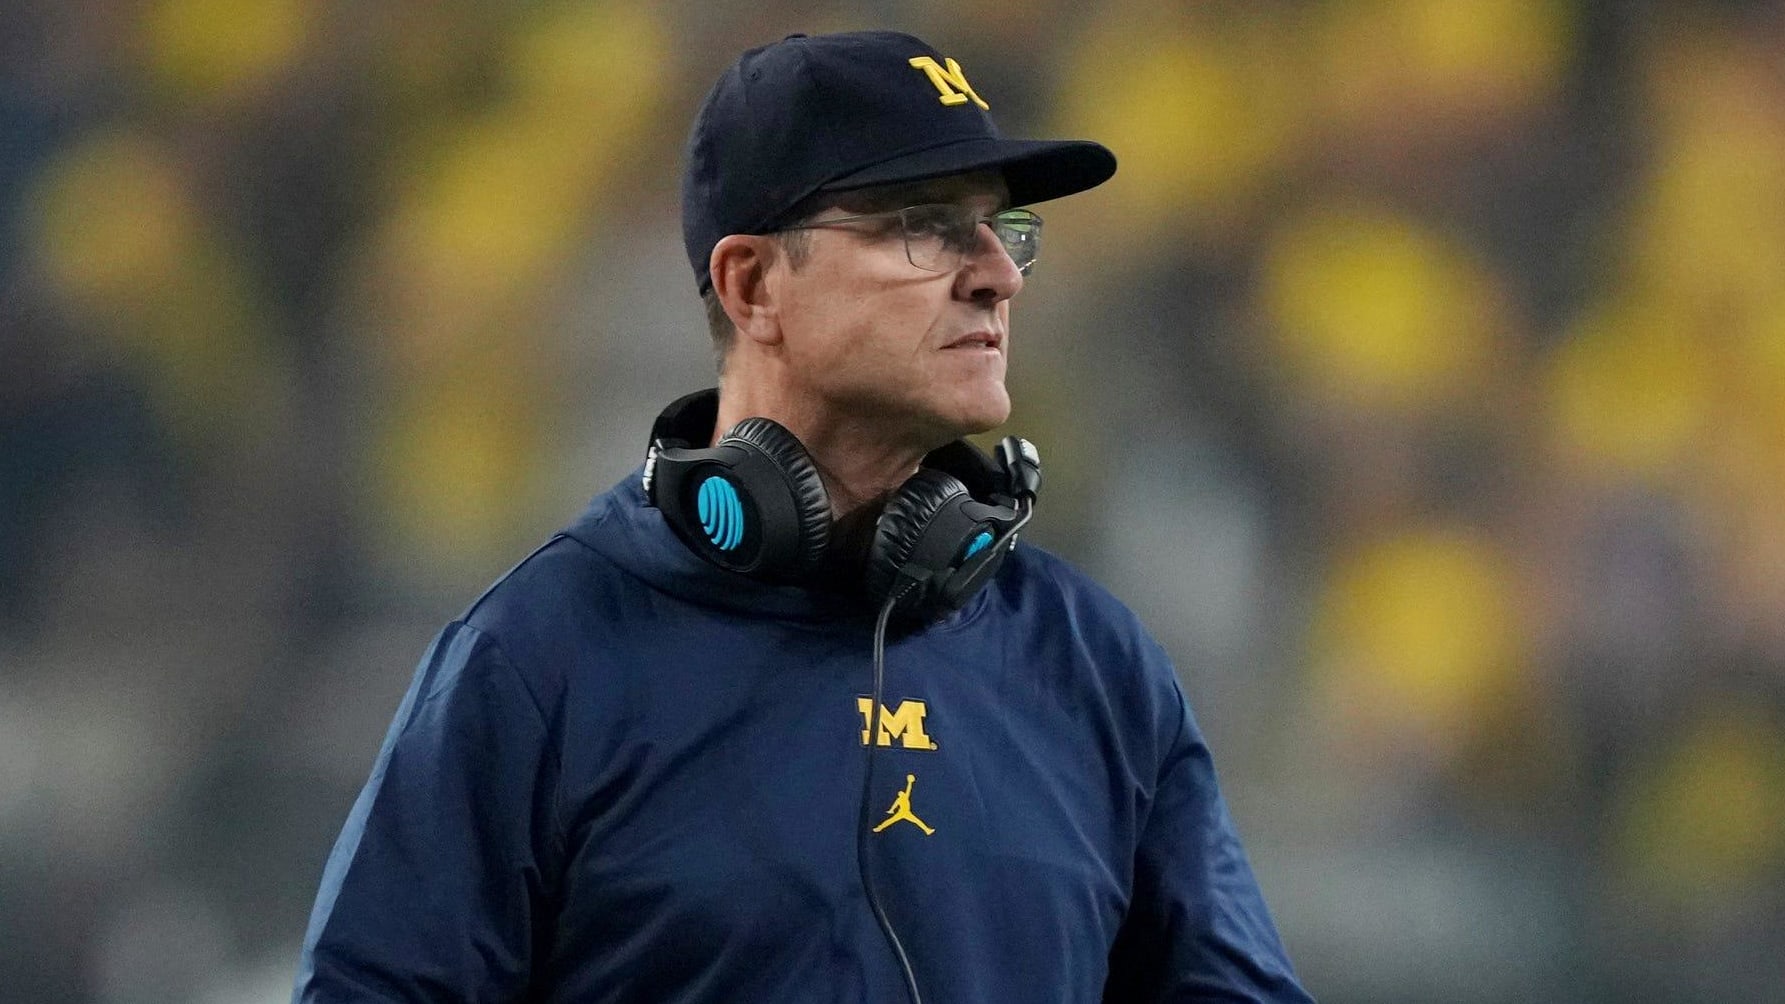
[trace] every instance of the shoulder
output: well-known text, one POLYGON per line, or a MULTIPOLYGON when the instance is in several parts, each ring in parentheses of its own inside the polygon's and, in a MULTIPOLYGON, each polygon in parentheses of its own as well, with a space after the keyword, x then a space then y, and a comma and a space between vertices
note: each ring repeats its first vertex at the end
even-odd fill
POLYGON ((543 707, 563 696, 568 669, 611 647, 633 620, 619 608, 641 602, 642 585, 598 552, 573 537, 560 533, 545 541, 487 588, 462 614, 460 621, 494 646, 543 707))
POLYGON ((600 621, 589 613, 610 604, 616 596, 638 591, 640 584, 603 555, 573 537, 560 533, 548 539, 494 582, 467 609, 461 619, 483 633, 497 637, 512 657, 519 657, 526 649, 546 642, 556 634, 600 621))
POLYGON ((996 631, 1021 634, 1022 646, 1037 667, 1050 666, 1063 685, 1089 688, 1111 704, 1152 723, 1174 717, 1183 699, 1177 671, 1168 655, 1128 605, 1072 563, 1039 547, 1019 544, 996 579, 996 593, 987 601, 996 631))
POLYGON ((1024 543, 1013 550, 996 582, 1002 604, 1039 625, 1051 625, 1070 632, 1097 651, 1147 662, 1163 661, 1165 654, 1136 614, 1109 590, 1071 562, 1043 548, 1024 543))
POLYGON ((995 593, 988 600, 982 629, 1001 636, 1003 650, 1016 657, 1022 688, 1049 694, 1049 703, 1076 709, 1078 734, 1094 736, 1107 755, 1132 765, 1135 777, 1154 777, 1181 736, 1188 710, 1176 669, 1168 655, 1128 606, 1075 565, 1039 547, 1020 544, 996 579, 995 593))
POLYGON ((616 597, 636 596, 644 584, 614 558, 612 544, 625 538, 623 483, 595 497, 581 516, 543 542, 501 576, 469 605, 461 619, 478 630, 497 637, 510 656, 522 661, 532 649, 548 645, 567 633, 579 636, 605 620, 613 620, 616 597))

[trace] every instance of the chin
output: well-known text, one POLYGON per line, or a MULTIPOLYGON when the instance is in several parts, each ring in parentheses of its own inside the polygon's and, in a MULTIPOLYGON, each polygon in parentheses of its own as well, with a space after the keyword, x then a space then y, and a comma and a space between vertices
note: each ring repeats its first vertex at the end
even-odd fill
POLYGON ((954 416, 954 438, 986 432, 1001 426, 1008 421, 1011 411, 1011 403, 1005 388, 1000 384, 996 388, 976 395, 970 400, 963 403, 954 416))

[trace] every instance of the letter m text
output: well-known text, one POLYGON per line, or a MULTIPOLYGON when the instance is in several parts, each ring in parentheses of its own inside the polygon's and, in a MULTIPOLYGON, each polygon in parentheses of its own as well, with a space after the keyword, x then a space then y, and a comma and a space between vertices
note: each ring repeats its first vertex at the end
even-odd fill
MULTIPOLYGON (((926 732, 924 721, 927 711, 925 704, 919 700, 901 701, 896 709, 888 709, 883 705, 881 710, 878 746, 891 746, 896 736, 904 749, 936 750, 939 746, 926 732)), ((865 747, 869 741, 872 714, 872 698, 858 697, 857 703, 862 722, 861 741, 865 747)))

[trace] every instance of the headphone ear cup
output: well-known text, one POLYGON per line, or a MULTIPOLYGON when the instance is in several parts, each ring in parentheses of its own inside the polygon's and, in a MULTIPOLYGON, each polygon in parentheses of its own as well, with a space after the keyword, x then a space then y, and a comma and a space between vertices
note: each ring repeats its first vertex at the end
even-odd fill
POLYGON ((924 532, 941 512, 959 499, 972 498, 965 484, 956 477, 931 468, 921 468, 889 498, 877 523, 869 554, 867 581, 870 595, 881 601, 890 594, 901 570, 909 563, 924 532))
POLYGON ((772 577, 795 579, 818 566, 828 545, 831 525, 831 507, 819 473, 803 446, 791 432, 773 420, 755 416, 741 421, 725 434, 718 445, 740 445, 761 453, 784 477, 785 484, 791 493, 794 510, 794 527, 766 524, 763 532, 777 534, 790 532, 797 535, 792 566, 782 570, 767 570, 772 577))

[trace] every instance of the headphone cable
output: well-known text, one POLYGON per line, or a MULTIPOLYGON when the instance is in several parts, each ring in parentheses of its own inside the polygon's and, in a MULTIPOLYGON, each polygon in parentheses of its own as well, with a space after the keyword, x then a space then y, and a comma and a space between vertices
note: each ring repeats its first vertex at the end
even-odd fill
POLYGON ((880 610, 873 639, 873 677, 865 771, 863 779, 856 838, 858 872, 869 906, 901 969, 910 1004, 922 1004, 913 969, 906 952, 879 900, 871 878, 868 860, 871 808, 870 797, 876 748, 879 744, 884 674, 884 641, 890 617, 898 602, 918 582, 907 579, 902 587, 894 590, 880 610))

